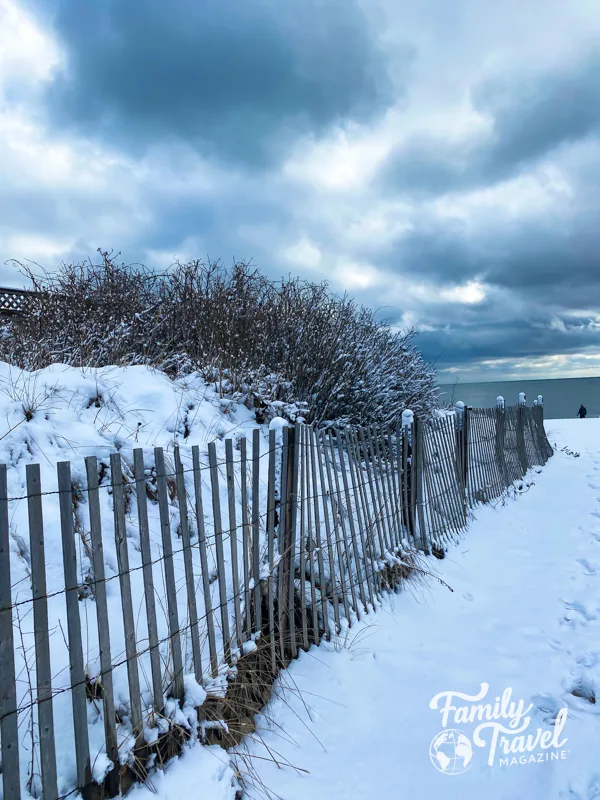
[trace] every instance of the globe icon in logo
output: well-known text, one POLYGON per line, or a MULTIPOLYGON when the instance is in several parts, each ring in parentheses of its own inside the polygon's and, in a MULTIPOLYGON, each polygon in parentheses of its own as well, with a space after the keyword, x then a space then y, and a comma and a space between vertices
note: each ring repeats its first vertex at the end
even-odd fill
POLYGON ((465 734, 455 728, 442 731, 433 738, 430 747, 430 757, 433 764, 442 774, 455 775, 463 773, 471 767, 473 753, 471 742, 465 734))

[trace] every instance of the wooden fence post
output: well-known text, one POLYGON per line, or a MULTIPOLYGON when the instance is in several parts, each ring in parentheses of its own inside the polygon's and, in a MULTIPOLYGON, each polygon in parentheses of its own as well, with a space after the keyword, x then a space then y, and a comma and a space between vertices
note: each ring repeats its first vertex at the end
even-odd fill
POLYGON ((196 584, 194 575, 188 515, 187 500, 183 467, 178 444, 174 449, 176 480, 180 517, 180 525, 183 548, 183 554, 188 606, 190 635, 192 646, 192 655, 195 679, 201 686, 203 678, 202 662, 196 596, 196 584))
POLYGON ((143 731, 140 688, 137 655, 137 647, 130 578, 124 501, 124 488, 120 455, 114 452, 110 457, 114 512, 114 528, 118 567, 127 664, 128 683, 130 698, 131 720, 134 742, 139 738, 143 731))
MULTIPOLYGON (((233 443, 232 439, 225 439, 226 461, 226 476, 228 500, 229 526, 229 539, 231 560, 234 616, 237 644, 241 651, 243 639, 241 608, 241 593, 239 577, 239 568, 237 542, 237 525, 235 499, 235 479, 233 449, 233 443)), ((244 536, 243 525, 242 526, 242 537, 244 536)))
POLYGON ((100 506, 99 500, 98 465, 96 456, 90 456, 85 459, 87 481, 94 582, 94 592, 98 632, 102 695, 103 703, 105 738, 107 755, 114 765, 105 782, 109 797, 115 797, 119 792, 120 779, 118 746, 116 728, 109 622, 104 565, 100 506))
POLYGON ((496 400, 495 419, 495 431, 496 459, 500 467, 502 477, 505 487, 508 487, 510 483, 506 461, 505 444, 505 429, 506 425, 505 406, 505 402, 503 396, 498 396, 496 400))
POLYGON ((291 476, 286 484, 287 497, 286 499, 289 510, 289 521, 286 514, 286 547, 288 568, 287 572, 288 586, 287 610, 291 653, 293 659, 297 656, 297 650, 295 615, 295 573, 297 506, 299 483, 300 435, 300 423, 297 422, 294 427, 289 433, 288 443, 291 451, 288 455, 288 463, 291 467, 291 476))
POLYGON ((57 463, 63 563, 65 587, 71 687, 74 733, 76 765, 78 787, 85 799, 91 795, 92 776, 90 760, 84 663, 79 610, 77 567, 73 514, 71 470, 70 461, 57 463))
POLYGON ((296 443, 298 426, 284 428, 284 463, 285 469, 282 473, 282 494, 281 503, 284 515, 283 526, 283 535, 280 539, 279 597, 278 601, 280 621, 280 636, 283 658, 287 657, 288 649, 294 658, 297 654, 294 611, 294 577, 295 567, 294 562, 296 511, 297 496, 299 448, 296 443), (286 644, 286 633, 289 639, 288 648, 286 644))
POLYGON ((466 428, 465 419, 467 414, 464 402, 458 400, 455 405, 455 424, 456 446, 456 452, 458 479, 464 499, 465 506, 466 508, 468 494, 467 477, 467 451, 466 428))
POLYGON ((274 611, 274 543, 275 529, 276 469, 276 433, 275 429, 269 429, 269 438, 268 479, 267 502, 267 544, 269 572, 267 591, 268 626, 271 650, 271 671, 275 676, 277 668, 274 611))
POLYGON ((411 538, 416 546, 416 530, 414 510, 414 490, 413 467, 412 459, 413 453, 413 429, 414 415, 412 411, 408 409, 402 412, 403 449, 402 450, 402 478, 404 509, 404 521, 409 533, 409 538, 411 538))
POLYGON ((262 602, 260 568, 260 441, 261 431, 256 427, 253 431, 252 450, 252 567, 254 583, 253 599, 255 628, 256 632, 260 633, 262 629, 262 602))
POLYGON ((207 624, 208 638, 212 678, 216 677, 218 673, 218 664, 215 635, 207 551, 203 504, 199 445, 193 445, 192 450, 195 504, 195 510, 197 525, 202 577, 205 612, 207 624))
POLYGON ((227 664, 231 664, 231 650, 229 616, 224 559, 222 524, 220 501, 218 465, 215 442, 209 442, 208 449, 211 483, 214 529, 215 546, 217 563, 217 570, 219 593, 219 601, 221 616, 221 624, 223 644, 224 659, 227 664))
POLYGON ((57 783, 57 769, 55 749, 49 635, 43 522, 40 475, 39 464, 27 464, 26 474, 30 543, 31 570, 34 628, 38 717, 42 787, 43 796, 51 800, 58 796, 57 783))
POLYGON ((419 546, 427 556, 430 554, 430 548, 428 543, 424 510, 423 491, 423 429, 421 421, 418 417, 414 417, 413 422, 413 459, 414 459, 412 472, 414 477, 414 492, 420 538, 419 546))
POLYGON ((524 422, 526 402, 526 397, 525 393, 521 392, 518 397, 517 418, 517 450, 521 467, 522 477, 526 474, 528 467, 526 450, 525 445, 525 439, 524 422))
POLYGON ((137 448, 133 450, 138 518, 143 574, 145 603, 147 620, 152 682, 152 694, 154 709, 157 713, 161 713, 164 705, 162 687, 162 678, 156 614, 155 593, 151 551, 150 545, 145 473, 143 449, 137 448))
POLYGON ((172 686, 173 694, 179 701, 183 701, 184 695, 183 667, 176 583, 175 578, 171 535, 168 492, 163 448, 157 447, 154 449, 162 545, 165 581, 167 596, 167 604, 169 639, 173 669, 173 679, 172 686))
POLYGON ((3 800, 20 800, 21 795, 19 761, 19 745, 13 634, 11 588, 10 550, 7 481, 7 465, 0 465, 0 663, 2 667, 0 671, 0 731, 2 763, 3 800))
POLYGON ((540 448, 544 455, 545 461, 554 454, 552 447, 548 441, 545 431, 544 422, 544 403, 542 394, 537 396, 537 415, 536 419, 538 430, 538 435, 540 442, 540 448))

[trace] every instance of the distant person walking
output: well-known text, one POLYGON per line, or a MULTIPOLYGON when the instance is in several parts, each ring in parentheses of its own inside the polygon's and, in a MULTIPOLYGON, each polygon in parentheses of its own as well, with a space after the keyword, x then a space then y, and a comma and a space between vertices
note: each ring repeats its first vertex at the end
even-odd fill
POLYGON ((587 409, 582 404, 579 409, 577 413, 577 417, 578 416, 582 419, 586 417, 587 413, 587 409))

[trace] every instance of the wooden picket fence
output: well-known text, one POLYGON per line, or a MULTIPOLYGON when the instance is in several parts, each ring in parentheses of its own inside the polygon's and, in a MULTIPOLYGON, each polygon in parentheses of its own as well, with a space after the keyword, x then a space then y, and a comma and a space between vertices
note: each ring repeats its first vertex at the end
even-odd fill
POLYGON ((17 800, 26 791, 48 800, 80 792, 86 798, 116 795, 156 763, 163 742, 176 728, 204 739, 214 722, 207 721, 198 692, 221 698, 242 661, 261 650, 270 681, 301 650, 332 637, 368 611, 407 574, 416 551, 440 556, 466 525, 470 508, 500 497, 533 466, 545 464, 552 452, 544 431, 542 403, 532 407, 473 409, 458 407, 456 413, 422 421, 407 411, 396 426, 320 431, 304 424, 271 426, 268 436, 255 428, 250 444, 243 437, 187 448, 121 451, 105 459, 86 457, 84 466, 65 461, 56 466, 56 482, 42 487, 40 464, 26 466, 26 494, 20 498, 7 496, 7 466, 0 466, 0 727, 4 800, 17 800), (26 502, 29 532, 30 580, 11 584, 11 521, 15 503, 26 502), (61 575, 61 590, 48 589, 47 575, 61 575))

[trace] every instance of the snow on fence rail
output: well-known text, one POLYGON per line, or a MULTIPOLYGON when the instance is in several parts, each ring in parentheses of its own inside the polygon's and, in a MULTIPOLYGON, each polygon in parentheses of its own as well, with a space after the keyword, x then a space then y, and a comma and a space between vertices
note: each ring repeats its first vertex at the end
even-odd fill
MULTIPOLYGON (((90 455, 84 463, 60 462, 55 485, 41 486, 39 464, 27 464, 27 489, 24 497, 7 497, 7 466, 0 466, 0 723, 3 800, 16 800, 27 793, 50 800, 80 792, 86 798, 117 795, 173 754, 187 737, 230 743, 243 734, 228 725, 222 703, 245 661, 261 654, 252 669, 260 671, 267 686, 300 650, 336 633, 377 605, 377 598, 404 578, 416 550, 440 555, 466 524, 469 508, 499 497, 533 465, 543 465, 553 453, 544 432, 542 399, 533 407, 473 409, 457 404, 456 413, 422 421, 407 411, 397 426, 322 432, 297 422, 293 427, 274 419, 267 438, 256 428, 249 447, 245 438, 212 442, 204 460, 198 447, 114 452, 108 464, 90 455), (18 504, 26 503, 29 532, 27 575, 11 585, 11 522, 18 504)), ((261 706, 247 694, 249 718, 261 706)))

